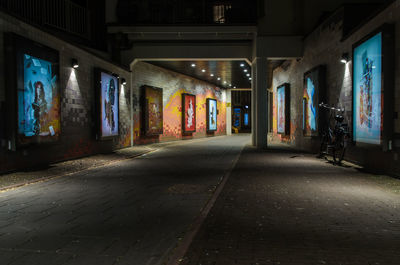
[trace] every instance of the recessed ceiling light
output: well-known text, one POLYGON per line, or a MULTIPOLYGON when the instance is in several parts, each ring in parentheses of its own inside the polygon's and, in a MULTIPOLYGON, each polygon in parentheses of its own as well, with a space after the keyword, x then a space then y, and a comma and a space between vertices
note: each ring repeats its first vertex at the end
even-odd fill
POLYGON ((251 75, 249 73, 245 75, 248 77, 251 75))
POLYGON ((235 89, 236 89, 236 86, 232 87, 235 89))
POLYGON ((241 62, 240 67, 244 67, 244 64, 242 63, 241 62))
POLYGON ((252 80, 251 76, 249 79, 250 80, 252 80))
POLYGON ((206 70, 204 69, 200 70, 203 72, 206 72, 206 70))
POLYGON ((192 62, 191 67, 195 67, 196 65, 193 63, 192 62))
POLYGON ((222 78, 218 77, 217 80, 220 80, 222 78))
POLYGON ((211 77, 215 76, 213 75, 215 74, 210 74, 211 77))
POLYGON ((244 69, 244 72, 248 72, 248 70, 246 69, 244 69))
POLYGON ((222 83, 226 84, 228 82, 225 81, 222 83))

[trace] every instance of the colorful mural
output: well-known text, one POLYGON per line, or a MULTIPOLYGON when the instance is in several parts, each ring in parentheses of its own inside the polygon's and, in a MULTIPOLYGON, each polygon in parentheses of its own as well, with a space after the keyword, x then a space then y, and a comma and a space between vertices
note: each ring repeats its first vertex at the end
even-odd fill
POLYGON ((101 109, 101 137, 111 137, 119 135, 119 126, 118 128, 119 120, 119 85, 117 77, 107 73, 101 71, 101 95, 100 99, 101 109))
POLYGON ((23 60, 17 60, 24 65, 17 68, 23 69, 23 73, 19 72, 17 79, 23 80, 23 88, 18 90, 18 144, 21 145, 32 143, 47 142, 52 142, 58 140, 60 133, 60 103, 58 83, 58 74, 55 70, 53 62, 25 53, 21 55, 23 60))
POLYGON ((381 142, 383 114, 382 109, 382 101, 383 97, 382 92, 382 84, 381 80, 382 66, 382 33, 379 33, 354 48, 353 57, 353 141, 374 144, 380 144, 381 142))

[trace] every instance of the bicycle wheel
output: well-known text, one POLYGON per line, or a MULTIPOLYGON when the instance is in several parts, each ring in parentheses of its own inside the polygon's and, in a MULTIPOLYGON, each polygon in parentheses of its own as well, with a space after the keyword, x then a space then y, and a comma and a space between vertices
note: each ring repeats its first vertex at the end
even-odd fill
POLYGON ((333 159, 335 164, 341 164, 342 161, 344 157, 346 149, 346 140, 344 136, 341 136, 334 145, 333 150, 333 159))

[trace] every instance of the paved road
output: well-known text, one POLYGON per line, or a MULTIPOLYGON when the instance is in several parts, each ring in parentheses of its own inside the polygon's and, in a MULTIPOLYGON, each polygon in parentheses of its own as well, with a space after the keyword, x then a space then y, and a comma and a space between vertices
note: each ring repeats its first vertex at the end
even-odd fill
POLYGON ((30 185, 0 193, 0 264, 59 265, 95 264, 100 265, 131 265, 160 264, 170 253, 213 193, 214 189, 228 169, 232 167, 233 162, 244 145, 249 142, 250 136, 220 137, 191 141, 185 141, 161 147, 158 151, 151 153, 139 158, 121 162, 112 165, 84 171, 76 174, 30 185))
POLYGON ((187 265, 212 265, 239 264, 245 265, 268 264, 326 264, 345 265, 400 264, 400 196, 398 192, 400 181, 386 177, 374 176, 362 173, 353 168, 338 167, 308 155, 279 150, 260 151, 247 147, 242 154, 238 163, 217 200, 190 247, 182 264, 187 265))

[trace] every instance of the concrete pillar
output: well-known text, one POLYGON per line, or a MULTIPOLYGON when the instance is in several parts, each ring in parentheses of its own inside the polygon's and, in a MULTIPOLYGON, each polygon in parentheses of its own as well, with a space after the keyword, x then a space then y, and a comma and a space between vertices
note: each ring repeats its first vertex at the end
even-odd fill
POLYGON ((226 92, 226 131, 227 135, 231 135, 232 133, 232 109, 231 90, 227 89, 229 90, 225 90, 226 92))
POLYGON ((252 144, 258 148, 267 148, 268 123, 268 85, 267 81, 268 79, 267 58, 263 57, 256 57, 252 64, 252 133, 252 144))

